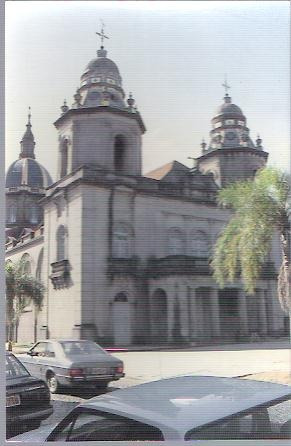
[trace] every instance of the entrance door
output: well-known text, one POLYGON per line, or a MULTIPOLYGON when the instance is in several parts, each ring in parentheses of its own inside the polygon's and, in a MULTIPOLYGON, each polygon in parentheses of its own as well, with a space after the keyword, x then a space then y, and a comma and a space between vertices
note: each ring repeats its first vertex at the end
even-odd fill
POLYGON ((127 296, 123 293, 119 293, 115 298, 113 305, 113 323, 114 345, 131 345, 131 324, 130 305, 128 302, 127 296))
POLYGON ((151 315, 152 337, 152 341, 155 343, 162 343, 167 342, 168 336, 168 325, 167 302, 167 296, 164 290, 158 288, 153 294, 151 302, 151 315))
POLYGON ((238 307, 238 297, 236 289, 226 289, 219 292, 220 322, 221 320, 221 333, 222 337, 230 338, 234 339, 238 336, 240 328, 240 321, 238 307))

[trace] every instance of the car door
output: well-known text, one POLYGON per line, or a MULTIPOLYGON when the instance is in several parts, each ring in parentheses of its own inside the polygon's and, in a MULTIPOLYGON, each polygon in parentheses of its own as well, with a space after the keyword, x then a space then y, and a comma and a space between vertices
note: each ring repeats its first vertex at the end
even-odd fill
POLYGON ((42 355, 39 356, 38 362, 40 377, 41 378, 45 380, 46 378, 46 374, 47 370, 51 370, 55 371, 56 365, 56 352, 54 346, 52 342, 47 341, 46 343, 45 341, 45 349, 42 355))

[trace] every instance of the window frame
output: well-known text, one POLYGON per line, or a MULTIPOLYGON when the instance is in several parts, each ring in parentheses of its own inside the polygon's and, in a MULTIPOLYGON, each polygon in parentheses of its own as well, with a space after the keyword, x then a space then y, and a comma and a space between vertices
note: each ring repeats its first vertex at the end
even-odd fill
MULTIPOLYGON (((184 441, 207 441, 214 440, 214 438, 208 438, 210 439, 205 438, 201 439, 197 438, 189 438, 191 434, 202 431, 205 429, 211 428, 219 424, 230 421, 232 419, 251 414, 257 409, 267 409, 280 403, 287 401, 291 399, 291 393, 281 397, 279 397, 273 400, 268 401, 251 407, 246 409, 227 416, 223 417, 219 419, 205 424, 194 428, 186 432, 184 436, 184 441)), ((237 438, 233 439, 231 438, 227 439, 228 440, 251 440, 252 438, 242 437, 243 438, 237 438)), ((279 436, 275 438, 270 438, 270 440, 275 439, 280 439, 279 436)), ((261 438, 263 440, 267 440, 269 438, 261 438)), ((253 438, 255 440, 259 440, 260 438, 253 438)), ((218 437, 216 440, 220 440, 218 437)), ((226 440, 226 439, 222 439, 222 440, 226 440)))

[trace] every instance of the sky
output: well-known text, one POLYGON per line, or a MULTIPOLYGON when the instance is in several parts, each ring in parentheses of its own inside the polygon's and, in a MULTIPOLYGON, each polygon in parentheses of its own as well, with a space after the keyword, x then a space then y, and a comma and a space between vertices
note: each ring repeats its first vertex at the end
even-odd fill
POLYGON ((59 118, 64 98, 71 106, 76 89, 80 84, 80 77, 89 61, 95 58, 101 42, 96 34, 101 28, 101 19, 105 24, 105 33, 110 37, 104 41, 108 56, 118 65, 126 94, 132 92, 147 130, 143 137, 143 173, 148 172, 174 159, 188 166, 192 165, 188 157, 198 157, 201 153, 200 143, 203 137, 208 142, 211 122, 224 96, 223 82, 226 74, 233 103, 239 105, 246 117, 251 137, 254 141, 259 133, 263 141, 262 145, 269 154, 269 164, 284 170, 290 170, 290 62, 289 33, 290 21, 288 1, 87 1, 7 1, 5 35, 6 43, 5 69, 6 85, 6 167, 19 157, 20 145, 27 121, 28 107, 31 106, 32 128, 36 141, 35 156, 56 180, 58 135, 53 123, 59 118))

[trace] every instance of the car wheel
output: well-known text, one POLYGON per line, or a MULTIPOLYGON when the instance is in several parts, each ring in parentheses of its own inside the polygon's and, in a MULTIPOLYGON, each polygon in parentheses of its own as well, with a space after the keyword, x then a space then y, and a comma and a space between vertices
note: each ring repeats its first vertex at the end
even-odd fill
POLYGON ((51 393, 53 394, 58 392, 60 388, 60 386, 54 373, 50 372, 47 376, 46 380, 47 382, 47 384, 51 393))

